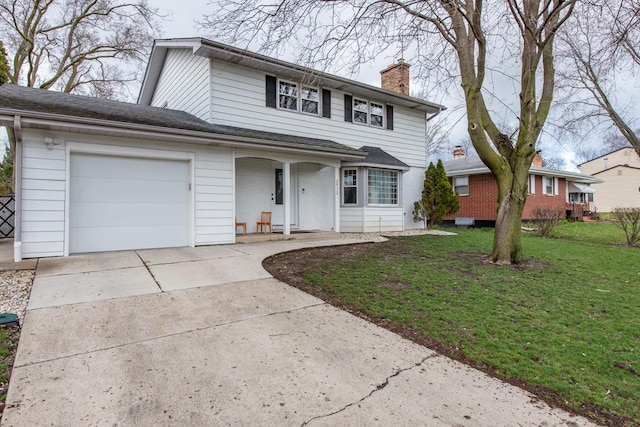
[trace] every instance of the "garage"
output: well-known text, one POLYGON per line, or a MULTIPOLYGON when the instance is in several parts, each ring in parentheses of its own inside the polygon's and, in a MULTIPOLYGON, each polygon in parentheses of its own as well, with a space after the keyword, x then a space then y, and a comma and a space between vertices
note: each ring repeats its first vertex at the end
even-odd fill
POLYGON ((189 161, 135 157, 124 157, 90 153, 72 153, 70 157, 69 194, 69 254, 77 253, 184 246, 190 245, 190 217, 191 207, 190 186, 191 169, 189 161))

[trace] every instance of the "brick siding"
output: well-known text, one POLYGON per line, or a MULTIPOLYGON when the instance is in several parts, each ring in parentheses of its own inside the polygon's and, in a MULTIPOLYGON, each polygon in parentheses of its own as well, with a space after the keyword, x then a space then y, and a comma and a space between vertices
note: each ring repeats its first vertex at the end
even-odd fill
MULTIPOLYGON (((458 217, 469 217, 478 220, 491 221, 495 221, 497 209, 498 188, 494 178, 491 174, 469 175, 469 195, 465 196, 460 196, 460 208, 457 213, 445 217, 445 220, 452 220, 458 217)), ((539 205, 550 205, 565 208, 566 194, 566 180, 563 178, 558 178, 558 190, 559 194, 553 196, 542 194, 542 176, 535 176, 535 193, 528 196, 523 213, 523 220, 529 220, 533 218, 532 210, 539 205)))

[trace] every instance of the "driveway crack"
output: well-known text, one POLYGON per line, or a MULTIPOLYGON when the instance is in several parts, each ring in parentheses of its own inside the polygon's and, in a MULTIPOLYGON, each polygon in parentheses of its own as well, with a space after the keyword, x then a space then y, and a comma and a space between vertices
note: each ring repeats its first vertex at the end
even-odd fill
POLYGON ((138 251, 135 251, 135 253, 141 261, 144 266, 160 290, 160 292, 164 292, 160 284, 154 275, 149 266, 141 256, 138 251))
POLYGON ((359 404, 373 396, 373 395, 386 387, 392 378, 399 376, 403 372, 411 370, 422 365, 423 363, 432 358, 441 357, 439 353, 435 353, 425 357, 413 365, 405 368, 400 368, 386 378, 383 382, 379 384, 365 396, 354 402, 349 403, 337 410, 330 413, 316 416, 302 423, 301 427, 307 426, 312 422, 316 420, 333 416, 342 412, 351 407, 359 404))

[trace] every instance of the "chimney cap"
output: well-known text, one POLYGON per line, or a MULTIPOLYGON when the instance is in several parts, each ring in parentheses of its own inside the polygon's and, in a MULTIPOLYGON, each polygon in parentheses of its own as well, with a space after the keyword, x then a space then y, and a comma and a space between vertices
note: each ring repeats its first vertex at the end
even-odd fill
POLYGON ((400 58, 398 61, 388 65, 384 70, 380 71, 381 75, 395 68, 400 67, 404 67, 409 68, 412 66, 403 60, 405 59, 400 58))

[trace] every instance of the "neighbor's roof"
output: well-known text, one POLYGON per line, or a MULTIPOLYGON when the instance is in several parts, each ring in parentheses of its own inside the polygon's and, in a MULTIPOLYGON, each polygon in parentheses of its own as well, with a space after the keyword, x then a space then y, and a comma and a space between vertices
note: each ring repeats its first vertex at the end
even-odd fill
POLYGON ((626 165, 616 165, 606 169, 593 173, 594 176, 597 175, 605 173, 615 169, 621 168, 637 170, 640 170, 640 168, 638 167, 626 165))
POLYGON ((633 150, 633 147, 629 146, 625 146, 617 149, 615 149, 599 156, 581 163, 577 166, 579 167, 585 164, 604 157, 610 155, 619 151, 626 150, 630 149, 633 150))
MULTIPOLYGON (((484 164, 480 158, 476 156, 472 157, 464 157, 448 161, 443 163, 446 172, 448 176, 455 176, 470 175, 490 173, 489 168, 484 164)), ((531 174, 555 177, 563 177, 572 182, 593 183, 597 183, 604 182, 600 179, 595 177, 574 172, 558 170, 541 167, 531 166, 530 171, 531 174)))
POLYGON ((334 89, 353 94, 428 113, 434 113, 447 109, 444 106, 421 99, 382 89, 378 87, 362 83, 277 59, 203 38, 188 38, 157 39, 154 43, 139 96, 138 102, 145 105, 150 104, 163 67, 167 51, 172 48, 185 48, 192 49, 193 54, 208 58, 212 58, 258 70, 284 78, 315 84, 330 89, 334 89))
POLYGON ((347 162, 343 163, 343 166, 357 166, 378 167, 399 170, 409 170, 411 167, 378 147, 366 146, 362 146, 359 150, 366 153, 366 156, 363 161, 355 162, 347 162))
POLYGON ((323 152, 342 153, 351 158, 363 158, 362 152, 330 140, 304 137, 208 123, 186 112, 122 102, 19 86, 4 83, 0 88, 0 116, 20 116, 22 120, 29 119, 47 119, 52 122, 66 123, 71 122, 139 129, 141 125, 146 130, 165 132, 170 130, 174 133, 212 139, 225 138, 234 138, 238 141, 252 142, 256 144, 286 148, 303 148, 323 152))

